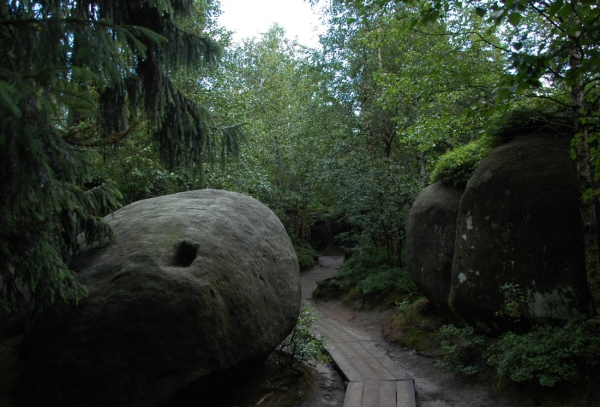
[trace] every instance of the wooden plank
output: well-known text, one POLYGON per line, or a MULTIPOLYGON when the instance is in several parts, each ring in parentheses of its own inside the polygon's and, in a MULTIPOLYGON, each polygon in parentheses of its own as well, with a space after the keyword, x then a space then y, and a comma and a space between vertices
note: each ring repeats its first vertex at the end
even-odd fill
POLYGON ((403 369, 399 366, 388 357, 385 355, 384 351, 377 348, 369 342, 364 341, 360 344, 373 356, 397 379, 404 380, 408 380, 413 378, 403 369))
POLYGON ((376 359, 398 380, 412 380, 412 378, 405 370, 398 366, 389 358, 384 356, 376 359))
POLYGON ((336 347, 328 347, 328 351, 334 361, 348 381, 352 382, 357 381, 364 381, 362 374, 356 368, 346 356, 343 352, 336 347))
POLYGON ((350 382, 347 387, 344 402, 343 407, 362 407, 362 398, 363 394, 364 382, 350 382))
POLYGON ((381 363, 375 358, 362 346, 364 342, 354 342, 349 344, 352 348, 365 362, 378 376, 379 380, 394 380, 397 378, 381 363))
POLYGON ((334 342, 339 343, 343 343, 357 341, 353 336, 348 335, 342 331, 338 330, 333 326, 331 324, 318 322, 317 329, 319 329, 323 335, 329 338, 334 342))
POLYGON ((379 391, 379 402, 378 407, 397 407, 396 403, 396 399, 397 387, 396 381, 381 381, 379 391))
POLYGON ((335 332, 330 326, 324 324, 320 324, 316 326, 320 333, 329 338, 333 341, 337 343, 340 343, 348 341, 348 337, 346 336, 341 336, 340 337, 339 332, 335 332))
POLYGON ((379 399, 380 381, 365 381, 364 384, 363 396, 362 403, 361 407, 379 407, 379 399))
POLYGON ((346 333, 347 334, 357 340, 367 340, 367 338, 362 335, 360 335, 355 332, 349 328, 342 325, 336 321, 332 319, 328 319, 329 324, 339 330, 346 333))
POLYGON ((365 349, 374 357, 376 358, 383 357, 387 357, 384 351, 383 350, 378 348, 370 342, 364 341, 362 344, 365 349))
POLYGON ((327 324, 322 321, 317 321, 314 326, 317 330, 323 335, 331 339, 336 342, 340 342, 343 341, 341 337, 340 339, 334 332, 330 331, 327 324))
POLYGON ((415 389, 413 380, 403 380, 397 382, 397 407, 416 407, 415 389))
POLYGON ((377 374, 352 348, 350 344, 346 343, 337 344, 339 348, 350 362, 358 371, 364 380, 379 380, 379 376, 377 374))
POLYGON ((337 337, 341 339, 341 342, 351 342, 356 341, 361 339, 356 336, 351 332, 345 329, 330 319, 326 319, 319 321, 324 328, 333 334, 337 337))

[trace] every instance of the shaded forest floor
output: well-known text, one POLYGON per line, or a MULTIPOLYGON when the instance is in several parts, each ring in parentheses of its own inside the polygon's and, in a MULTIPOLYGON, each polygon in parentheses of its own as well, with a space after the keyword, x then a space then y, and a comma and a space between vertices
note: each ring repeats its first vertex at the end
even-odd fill
MULTIPOLYGON (((320 256, 318 266, 302 274, 305 299, 326 316, 362 335, 368 336, 373 344, 384 350, 388 356, 414 378, 417 395, 417 406, 423 407, 600 407, 600 370, 596 376, 586 378, 582 383, 557 385, 552 388, 530 385, 526 386, 495 378, 492 368, 488 366, 477 375, 467 376, 439 366, 438 362, 442 353, 441 344, 434 333, 441 326, 450 322, 423 298, 415 303, 419 310, 414 313, 414 324, 407 324, 403 315, 394 308, 377 308, 370 299, 342 302, 347 294, 319 283, 319 298, 313 299, 309 293, 317 287, 315 282, 329 278, 342 263, 344 258, 340 255, 320 256), (422 335, 424 329, 413 330, 414 325, 429 326, 432 335, 422 335), (416 331, 422 333, 412 338, 411 334, 416 331), (407 342, 412 342, 410 346, 406 346, 407 342)), ((384 298, 379 298, 384 305, 390 303, 384 298)), ((319 403, 308 407, 320 407, 319 403)))
MULTIPOLYGON (((372 343, 385 351, 387 355, 415 379, 418 406, 423 407, 465 407, 469 406, 486 407, 518 407, 523 406, 496 392, 486 381, 462 377, 445 369, 437 369, 435 354, 440 352, 435 347, 440 345, 433 345, 431 350, 426 354, 389 342, 397 334, 395 320, 399 311, 391 309, 361 311, 364 305, 359 302, 344 304, 340 298, 312 299, 312 289, 316 288, 315 282, 331 277, 335 271, 343 262, 343 256, 319 256, 319 264, 314 269, 302 273, 304 297, 318 310, 330 318, 362 335, 366 335, 372 343)), ((319 407, 319 403, 308 407, 319 407)))

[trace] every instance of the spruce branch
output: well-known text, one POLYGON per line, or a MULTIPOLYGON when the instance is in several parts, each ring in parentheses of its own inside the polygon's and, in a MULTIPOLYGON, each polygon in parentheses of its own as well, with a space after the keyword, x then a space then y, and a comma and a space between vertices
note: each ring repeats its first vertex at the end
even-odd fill
POLYGON ((88 131, 92 131, 97 129, 97 125, 93 124, 88 125, 85 130, 80 130, 68 133, 64 138, 65 142, 73 146, 80 147, 100 147, 117 144, 124 139, 134 131, 140 123, 142 121, 136 121, 128 128, 122 131, 113 133, 100 140, 90 141, 84 141, 76 136, 88 131))

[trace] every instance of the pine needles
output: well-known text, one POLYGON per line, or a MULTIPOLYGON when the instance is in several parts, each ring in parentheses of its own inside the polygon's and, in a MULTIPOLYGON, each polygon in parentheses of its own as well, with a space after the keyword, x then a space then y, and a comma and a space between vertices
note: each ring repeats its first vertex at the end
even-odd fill
POLYGON ((102 217, 119 208, 120 193, 109 183, 87 188, 91 179, 92 148, 117 143, 141 120, 149 120, 153 139, 162 160, 170 168, 178 166, 200 169, 203 161, 237 152, 243 129, 236 127, 218 130, 208 110, 188 98, 174 84, 170 76, 179 71, 217 62, 222 51, 214 41, 183 31, 177 24, 177 19, 193 12, 194 0, 121 1, 117 0, 83 1, 5 1, 0 4, 0 180, 0 273, 2 277, 2 295, 0 303, 7 312, 21 308, 25 297, 30 297, 35 310, 42 311, 54 305, 76 303, 86 295, 67 265, 80 248, 79 235, 88 243, 111 240, 114 233, 102 217), (214 153, 222 136, 225 142, 223 153, 214 153))

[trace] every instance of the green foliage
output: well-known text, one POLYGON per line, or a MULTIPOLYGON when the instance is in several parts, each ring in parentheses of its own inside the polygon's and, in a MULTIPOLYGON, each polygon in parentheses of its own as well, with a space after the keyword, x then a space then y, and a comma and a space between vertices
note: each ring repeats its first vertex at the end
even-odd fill
MULTIPOLYGON (((93 179, 92 167, 97 149, 106 157, 110 155, 107 146, 114 145, 130 135, 142 118, 149 121, 148 134, 156 155, 167 168, 184 167, 197 172, 205 161, 215 158, 221 145, 229 152, 236 153, 239 127, 217 128, 208 110, 186 96, 173 82, 172 75, 198 66, 217 62, 221 49, 210 39, 189 33, 180 29, 179 20, 195 10, 195 1, 115 2, 111 0, 95 1, 4 1, 0 3, 0 176, 0 271, 2 278, 2 306, 18 308, 25 295, 30 295, 36 311, 81 300, 85 292, 66 265, 80 248, 80 243, 108 242, 114 234, 102 217, 119 207, 120 194, 110 178, 93 179)), ((138 180, 128 180, 127 186, 138 180)))
POLYGON ((98 158, 94 164, 93 180, 101 183, 105 180, 112 180, 123 196, 121 202, 125 205, 140 200, 200 188, 202 184, 201 178, 185 168, 179 167, 170 172, 160 160, 155 148, 144 138, 148 136, 146 132, 131 136, 122 142, 118 151, 107 154, 104 159, 98 158))
POLYGON ((305 270, 311 268, 315 265, 315 258, 317 253, 308 243, 304 242, 300 242, 295 245, 296 254, 298 259, 300 270, 305 270))
POLYGON ((328 211, 332 187, 324 156, 329 153, 331 128, 340 125, 338 120, 331 120, 331 110, 318 87, 324 82, 322 72, 314 68, 312 51, 305 49, 295 42, 288 40, 282 27, 275 25, 260 37, 246 40, 241 44, 235 44, 227 49, 223 58, 223 69, 212 73, 211 92, 198 93, 196 97, 213 106, 215 115, 225 120, 245 123, 247 130, 247 143, 237 162, 225 168, 207 168, 205 175, 206 185, 212 188, 222 188, 242 192, 253 196, 274 210, 283 223, 294 242, 307 241, 309 228, 315 219, 328 211))
POLYGON ((358 282, 358 288, 362 293, 367 294, 374 292, 378 292, 382 293, 391 290, 393 290, 399 293, 414 294, 418 293, 418 289, 414 283, 410 278, 406 269, 397 267, 389 268, 382 267, 368 273, 363 280, 358 282))
POLYGON ((327 363, 331 360, 326 350, 326 346, 322 337, 313 333, 312 324, 318 321, 318 319, 314 312, 314 308, 309 304, 303 303, 297 323, 293 330, 280 345, 278 349, 288 355, 287 365, 292 366, 304 363, 314 367, 318 363, 327 363))
POLYGON ((443 326, 439 331, 442 341, 442 346, 443 354, 438 364, 439 366, 449 368, 455 371, 468 375, 472 375, 480 371, 476 363, 485 347, 485 337, 476 334, 474 329, 469 326, 459 328, 452 324, 443 326))
POLYGON ((488 43, 472 33, 457 33, 464 20, 440 23, 434 22, 419 30, 409 30, 410 22, 419 15, 415 7, 378 6, 371 2, 363 7, 362 1, 330 1, 326 16, 331 26, 328 35, 322 39, 325 54, 320 66, 333 73, 328 87, 331 98, 346 107, 346 136, 337 141, 331 154, 329 172, 336 198, 333 212, 353 227, 343 243, 347 250, 383 250, 389 268, 402 268, 408 214, 414 200, 429 178, 428 168, 447 147, 462 145, 481 131, 486 118, 476 112, 472 115, 464 115, 463 111, 477 101, 492 100, 494 82, 502 73, 501 63, 488 43))
POLYGON ((543 386, 551 387, 560 382, 577 382, 588 373, 594 370, 600 361, 600 317, 586 320, 571 320, 565 325, 560 327, 540 326, 525 335, 519 335, 512 332, 505 333, 496 344, 490 348, 491 356, 486 360, 489 364, 495 367, 499 376, 508 378, 519 383, 534 381, 543 386))
POLYGON ((439 158, 431 174, 431 183, 439 181, 445 182, 453 185, 456 187, 465 187, 477 167, 492 149, 492 141, 488 137, 478 139, 467 144, 458 147, 446 153, 439 158))
POLYGON ((353 255, 334 276, 332 283, 342 286, 350 281, 352 284, 356 284, 358 291, 363 294, 376 293, 385 293, 393 291, 406 294, 414 294, 418 293, 418 289, 414 283, 410 278, 406 269, 395 267, 391 267, 387 264, 384 252, 375 250, 366 252, 361 250, 353 255))
MULTIPOLYGON (((8 312, 19 310, 28 291, 37 310, 43 311, 53 304, 67 304, 80 301, 86 293, 66 264, 82 243, 107 242, 113 237, 112 231, 103 218, 109 212, 119 208, 120 195, 111 182, 92 187, 85 187, 91 176, 89 156, 85 150, 70 145, 63 140, 62 135, 51 123, 52 112, 32 107, 21 111, 19 118, 6 114, 0 126, 0 200, 1 204, 0 217, 0 270, 2 277, 2 306, 8 312), (39 126, 44 129, 44 133, 39 133, 39 126), (20 287, 27 287, 26 292, 20 287)), ((43 105, 43 98, 35 99, 38 95, 23 95, 20 104, 26 100, 43 105)), ((6 113, 0 105, 0 115, 6 113)))
POLYGON ((413 325, 414 315, 415 311, 414 313, 413 303, 407 298, 406 297, 403 301, 399 302, 396 303, 396 308, 403 316, 407 324, 412 325, 413 325))
POLYGON ((522 288, 518 284, 510 283, 506 283, 499 288, 502 293, 504 298, 504 305, 502 310, 496 312, 495 315, 504 317, 514 322, 520 322, 522 316, 526 315, 530 302, 528 297, 522 288))
POLYGON ((478 372, 482 368, 483 359, 489 365, 495 368, 498 377, 506 378, 519 383, 536 383, 542 386, 552 387, 561 382, 575 383, 595 370, 600 361, 600 318, 596 317, 591 319, 572 319, 562 326, 540 325, 525 335, 507 331, 497 340, 493 341, 477 334, 472 327, 459 328, 453 325, 446 325, 440 329, 443 353, 439 365, 470 375, 478 372))

